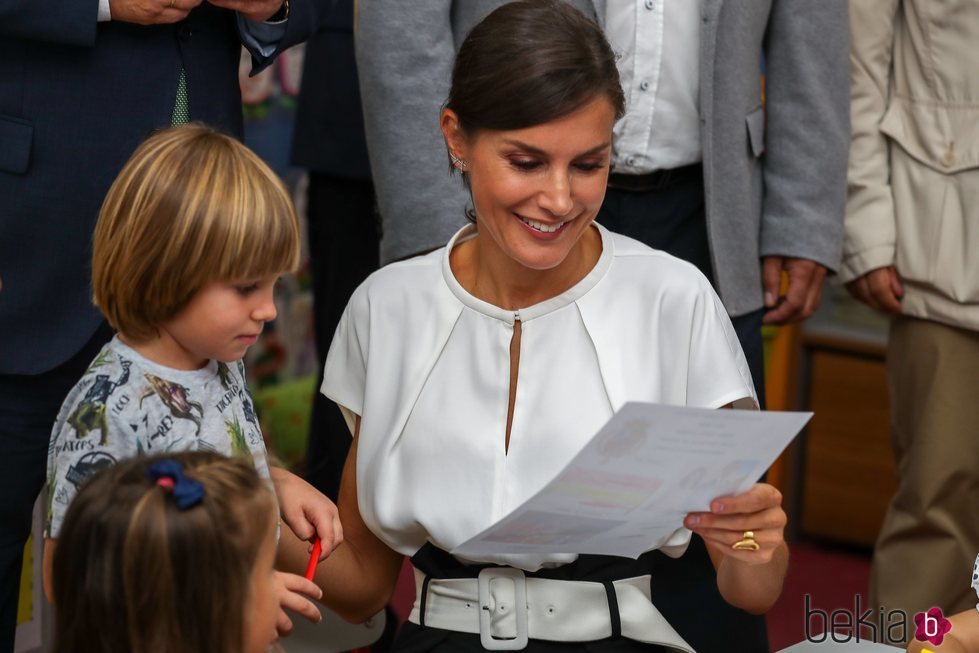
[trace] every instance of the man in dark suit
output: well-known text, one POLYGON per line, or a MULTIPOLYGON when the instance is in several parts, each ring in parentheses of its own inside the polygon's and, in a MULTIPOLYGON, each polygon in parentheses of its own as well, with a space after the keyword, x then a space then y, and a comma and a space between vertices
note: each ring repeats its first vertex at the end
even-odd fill
POLYGON ((266 66, 284 49, 305 39, 315 19, 309 0, 57 0, 0 0, 0 451, 0 651, 12 649, 21 555, 29 531, 32 505, 44 481, 45 460, 51 427, 64 396, 111 334, 90 300, 90 242, 99 207, 110 183, 139 142, 153 131, 189 120, 202 121, 240 136, 243 127, 237 74, 242 43, 252 52, 253 73, 266 66))

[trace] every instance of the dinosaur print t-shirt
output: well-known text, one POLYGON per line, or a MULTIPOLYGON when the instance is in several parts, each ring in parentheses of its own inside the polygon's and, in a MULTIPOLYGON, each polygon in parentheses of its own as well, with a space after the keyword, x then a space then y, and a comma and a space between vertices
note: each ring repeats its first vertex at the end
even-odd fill
POLYGON ((118 461, 137 456, 179 451, 209 450, 228 455, 248 456, 260 474, 269 479, 267 454, 251 397, 244 381, 244 365, 239 361, 227 364, 211 360, 203 369, 190 371, 176 370, 152 363, 116 338, 105 345, 63 403, 50 438, 47 468, 48 498, 47 537, 57 538, 67 509, 80 487, 91 474, 118 461))

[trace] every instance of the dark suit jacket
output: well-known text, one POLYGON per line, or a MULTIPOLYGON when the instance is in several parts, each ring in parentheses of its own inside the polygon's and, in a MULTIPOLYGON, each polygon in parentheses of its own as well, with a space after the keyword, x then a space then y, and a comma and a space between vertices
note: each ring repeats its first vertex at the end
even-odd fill
MULTIPOLYGON (((99 207, 114 177, 140 141, 157 129, 169 126, 181 68, 186 69, 191 120, 204 122, 240 136, 242 129, 241 103, 237 77, 241 44, 235 13, 204 3, 177 25, 141 26, 117 22, 97 23, 97 0, 0 0, 0 283, 0 374, 41 373, 67 360, 91 337, 102 317, 90 302, 91 238, 99 207)), ((278 52, 306 38, 315 18, 310 0, 292 0, 286 34, 270 58, 253 52, 254 72, 266 66, 278 52)))
POLYGON ((302 87, 296 118, 292 156, 293 164, 346 179, 369 180, 371 175, 368 158, 353 41, 353 0, 319 0, 319 26, 306 45, 302 87))

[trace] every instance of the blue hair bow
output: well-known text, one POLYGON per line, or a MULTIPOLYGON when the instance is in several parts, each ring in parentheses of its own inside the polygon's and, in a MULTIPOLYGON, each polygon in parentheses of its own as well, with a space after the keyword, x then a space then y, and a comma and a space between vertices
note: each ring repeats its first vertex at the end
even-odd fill
POLYGON ((146 475, 173 496, 180 510, 185 510, 201 503, 205 494, 204 488, 201 483, 185 476, 182 464, 172 459, 163 459, 151 464, 146 475))

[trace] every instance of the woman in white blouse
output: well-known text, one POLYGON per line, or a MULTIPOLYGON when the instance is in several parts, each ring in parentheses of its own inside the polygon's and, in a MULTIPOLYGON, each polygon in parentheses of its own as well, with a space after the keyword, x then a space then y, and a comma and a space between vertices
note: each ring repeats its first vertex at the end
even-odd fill
MULTIPOLYGON (((463 560, 446 553, 501 518, 544 486, 627 400, 714 408, 757 405, 748 368, 725 311, 705 278, 692 266, 593 223, 604 196, 614 123, 625 107, 613 56, 598 27, 564 3, 536 0, 503 5, 475 28, 458 53, 448 102, 440 118, 451 164, 472 192, 472 222, 439 251, 382 268, 357 290, 345 311, 328 357, 322 391, 340 406, 354 435, 338 501, 345 539, 315 574, 328 606, 355 622, 373 615, 389 600, 405 554, 415 565, 418 599, 394 649, 398 651, 536 650, 545 651, 691 651, 649 601, 650 576, 640 560, 591 555, 499 555, 463 560)), ((678 557, 694 532, 706 541, 717 570, 717 584, 727 602, 752 612, 765 612, 780 594, 787 559, 780 494, 760 483, 742 495, 715 499, 708 513, 689 514, 670 539, 649 546, 678 557)), ((302 543, 283 541, 301 559, 302 543)))

